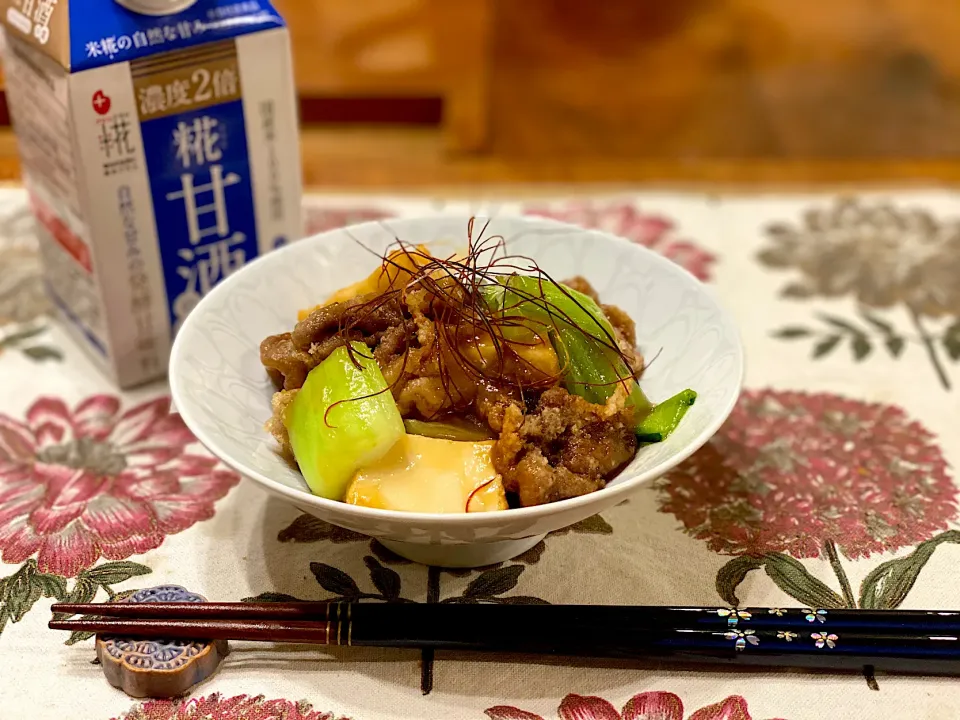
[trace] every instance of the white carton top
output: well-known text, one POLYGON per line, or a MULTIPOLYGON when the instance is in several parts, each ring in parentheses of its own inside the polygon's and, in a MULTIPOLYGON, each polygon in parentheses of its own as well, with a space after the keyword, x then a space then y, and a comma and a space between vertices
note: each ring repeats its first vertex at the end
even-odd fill
POLYGON ((155 16, 162 16, 174 14, 180 12, 189 8, 197 2, 197 0, 114 0, 119 4, 127 9, 140 14, 155 16))
POLYGON ((0 0, 0 19, 8 27, 10 36, 27 42, 73 73, 232 38, 256 32, 283 27, 285 23, 268 0, 0 0))

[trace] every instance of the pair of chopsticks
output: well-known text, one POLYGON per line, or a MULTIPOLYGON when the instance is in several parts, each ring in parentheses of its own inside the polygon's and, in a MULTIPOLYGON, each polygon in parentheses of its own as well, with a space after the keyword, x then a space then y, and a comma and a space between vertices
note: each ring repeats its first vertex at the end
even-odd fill
POLYGON ((53 605, 53 612, 94 616, 49 622, 50 629, 84 631, 123 637, 263 641, 319 644, 544 654, 569 656, 667 660, 847 670, 868 668, 893 672, 960 674, 960 612, 835 610, 806 609, 548 605, 370 604, 340 603, 121 603, 53 605))

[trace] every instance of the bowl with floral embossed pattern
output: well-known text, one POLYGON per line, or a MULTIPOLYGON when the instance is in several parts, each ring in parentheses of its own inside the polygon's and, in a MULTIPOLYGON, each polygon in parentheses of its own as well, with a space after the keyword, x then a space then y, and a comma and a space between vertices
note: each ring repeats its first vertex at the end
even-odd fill
POLYGON ((546 535, 607 509, 686 459, 714 434, 734 407, 742 383, 743 353, 735 323, 703 284, 681 267, 650 250, 611 235, 545 219, 503 216, 488 219, 438 216, 370 222, 318 234, 259 258, 220 283, 192 311, 177 334, 169 366, 174 403, 187 425, 213 454, 263 489, 328 522, 378 539, 384 546, 413 561, 453 568, 489 565, 521 554, 546 535), (675 397, 690 388, 697 396, 666 432, 650 433, 675 397), (450 434, 435 430, 452 417, 450 434))

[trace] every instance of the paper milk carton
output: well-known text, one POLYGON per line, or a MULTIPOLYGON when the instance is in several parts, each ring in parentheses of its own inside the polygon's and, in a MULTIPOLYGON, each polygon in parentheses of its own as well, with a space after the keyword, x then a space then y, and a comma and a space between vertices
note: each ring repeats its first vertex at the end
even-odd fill
POLYGON ((19 144, 25 183, 36 215, 48 290, 66 325, 123 388, 164 375, 172 338, 187 314, 214 285, 253 258, 300 237, 301 178, 295 96, 288 33, 281 18, 266 0, 0 0, 5 30, 4 64, 10 109, 19 144))

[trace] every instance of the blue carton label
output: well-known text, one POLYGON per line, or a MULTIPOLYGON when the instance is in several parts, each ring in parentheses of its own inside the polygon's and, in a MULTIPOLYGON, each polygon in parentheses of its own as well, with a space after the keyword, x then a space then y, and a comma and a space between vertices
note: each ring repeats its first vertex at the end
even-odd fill
POLYGON ((264 0, 246 0, 242 2, 226 2, 222 0, 200 0, 182 12, 165 16, 152 16, 133 12, 121 6, 114 0, 75 0, 69 5, 70 41, 70 69, 75 72, 145 57, 153 54, 193 47, 200 44, 233 38, 245 34, 284 26, 283 20, 272 6, 264 0))
POLYGON ((258 253, 257 232, 242 101, 236 100, 196 111, 158 118, 143 123, 141 128, 149 175, 171 322, 175 333, 186 316, 215 284, 241 267, 258 253))

